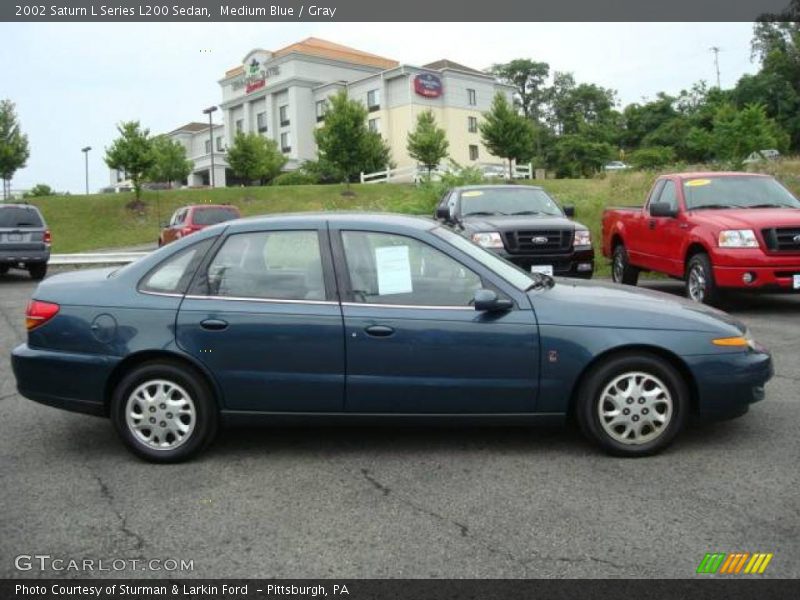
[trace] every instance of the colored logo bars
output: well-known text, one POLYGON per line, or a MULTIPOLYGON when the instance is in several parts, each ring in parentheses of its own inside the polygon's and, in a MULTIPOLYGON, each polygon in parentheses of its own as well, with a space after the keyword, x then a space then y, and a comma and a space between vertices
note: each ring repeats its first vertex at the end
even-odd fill
POLYGON ((763 574, 767 567, 773 557, 773 553, 745 553, 706 553, 696 571, 699 574, 763 574))

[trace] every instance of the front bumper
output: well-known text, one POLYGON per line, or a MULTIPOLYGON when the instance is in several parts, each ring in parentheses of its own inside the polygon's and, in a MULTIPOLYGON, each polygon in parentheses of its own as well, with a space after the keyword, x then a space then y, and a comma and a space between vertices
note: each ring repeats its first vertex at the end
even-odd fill
POLYGON ((96 415, 106 415, 105 386, 118 359, 96 355, 44 350, 31 348, 26 344, 21 344, 14 349, 11 356, 12 369, 16 379, 19 393, 29 399, 47 405, 71 411, 96 415))
POLYGON ((735 417, 747 412, 750 405, 765 398, 764 385, 775 375, 771 355, 767 352, 747 351, 713 355, 691 356, 686 358, 687 364, 693 375, 697 388, 697 412, 701 417, 711 419, 725 419, 735 417))
POLYGON ((593 247, 560 254, 526 254, 510 253, 503 249, 491 249, 495 253, 525 270, 529 271, 532 266, 551 265, 555 276, 589 278, 593 276, 595 255, 593 247))
POLYGON ((721 249, 717 248, 712 259, 716 286, 728 288, 786 291, 794 290, 794 275, 800 276, 800 257, 796 254, 781 255, 767 254, 760 249, 721 249), (744 278, 748 273, 752 279, 752 283, 745 283, 744 278))

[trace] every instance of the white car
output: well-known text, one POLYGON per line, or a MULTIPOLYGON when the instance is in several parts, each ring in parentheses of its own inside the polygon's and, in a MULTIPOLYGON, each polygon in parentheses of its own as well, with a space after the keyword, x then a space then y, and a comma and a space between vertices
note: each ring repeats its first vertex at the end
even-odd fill
POLYGON ((481 171, 484 179, 506 179, 508 176, 508 169, 500 165, 487 165, 482 167, 481 171))
POLYGON ((616 171, 627 170, 631 168, 628 164, 621 161, 613 161, 603 166, 603 171, 616 171))

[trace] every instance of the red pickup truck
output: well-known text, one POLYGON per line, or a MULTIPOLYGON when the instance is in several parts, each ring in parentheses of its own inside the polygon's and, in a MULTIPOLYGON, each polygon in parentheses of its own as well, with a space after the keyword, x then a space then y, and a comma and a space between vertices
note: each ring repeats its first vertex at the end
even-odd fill
POLYGON ((612 277, 615 282, 636 285, 640 271, 654 271, 685 280, 687 296, 698 302, 713 304, 722 289, 754 289, 768 291, 800 291, 800 201, 772 177, 758 174, 712 172, 663 175, 656 180, 643 208, 609 208, 604 211, 602 221, 603 255, 612 259, 612 277))

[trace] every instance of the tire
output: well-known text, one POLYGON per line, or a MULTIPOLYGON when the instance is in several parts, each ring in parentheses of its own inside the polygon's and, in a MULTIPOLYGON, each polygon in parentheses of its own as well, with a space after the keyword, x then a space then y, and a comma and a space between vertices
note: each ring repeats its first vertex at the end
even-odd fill
POLYGON ((111 401, 110 416, 118 433, 130 451, 148 461, 160 463, 173 463, 185 460, 197 454, 213 441, 217 431, 219 418, 213 395, 202 377, 195 371, 175 362, 165 360, 145 363, 135 368, 124 376, 114 390, 111 401), (165 392, 172 399, 159 403, 159 394, 165 392), (141 420, 129 415, 142 415, 141 420), (148 421, 152 421, 154 426, 150 430, 148 421))
POLYGON ((627 251, 624 245, 620 243, 615 248, 613 253, 612 268, 612 280, 617 283, 634 286, 638 285, 639 269, 629 264, 627 251))
POLYGON ((719 290, 715 283, 712 265, 710 259, 707 254, 703 253, 693 255, 687 264, 685 282, 686 280, 686 296, 695 302, 713 305, 719 300, 719 290))
POLYGON ((0 264, 0 276, 3 275, 4 275, 8 272, 10 267, 6 264, 2 264, 1 266, 0 264))
POLYGON ((655 454, 667 447, 684 427, 690 407, 688 387, 681 375, 669 362, 653 354, 636 352, 613 356, 594 367, 581 384, 576 401, 576 418, 584 435, 611 455, 626 457, 640 457, 655 454), (626 395, 631 385, 643 385, 640 397, 626 395), (617 396, 618 403, 612 401, 617 396))
POLYGON ((48 266, 47 263, 31 263, 26 266, 32 279, 39 281, 43 279, 46 275, 48 266))

